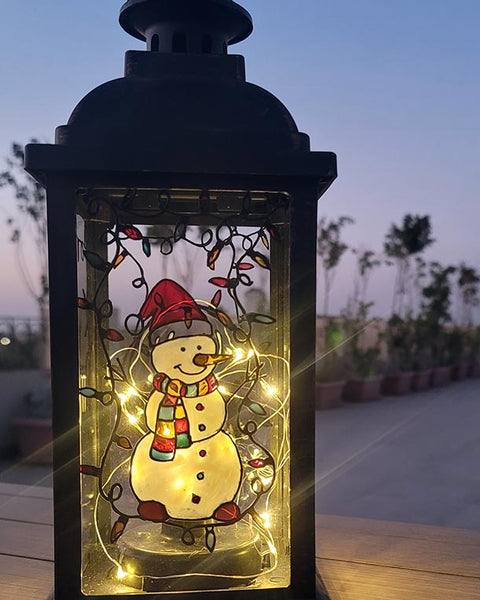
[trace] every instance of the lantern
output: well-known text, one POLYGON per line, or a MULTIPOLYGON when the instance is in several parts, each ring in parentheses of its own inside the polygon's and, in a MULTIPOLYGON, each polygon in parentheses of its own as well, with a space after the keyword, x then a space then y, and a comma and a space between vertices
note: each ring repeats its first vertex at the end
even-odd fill
POLYGON ((227 55, 227 47, 246 38, 253 31, 250 15, 232 0, 130 0, 121 8, 120 23, 127 32, 147 42, 147 51, 127 51, 125 77, 99 86, 78 104, 67 125, 57 128, 55 145, 29 145, 26 150, 26 169, 46 186, 49 233, 54 451, 56 600, 90 597, 188 597, 193 592, 209 592, 208 597, 313 598, 315 590, 314 510, 314 379, 316 202, 337 175, 333 153, 310 151, 308 137, 300 132, 284 106, 270 93, 245 81, 243 57, 227 55))

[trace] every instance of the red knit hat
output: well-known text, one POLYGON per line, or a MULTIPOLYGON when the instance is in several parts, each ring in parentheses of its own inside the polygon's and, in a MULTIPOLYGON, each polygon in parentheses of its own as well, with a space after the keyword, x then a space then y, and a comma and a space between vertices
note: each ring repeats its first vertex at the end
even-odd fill
MULTIPOLYGON (((182 324, 182 329, 187 329, 182 335, 193 335, 197 334, 197 328, 202 333, 211 333, 211 329, 206 317, 190 294, 181 286, 177 283, 168 279, 164 279, 157 283, 150 292, 140 310, 139 315, 143 321, 150 319, 149 329, 150 333, 159 328, 167 325, 178 324, 182 324), (192 331, 192 322, 201 327, 195 326, 192 331)), ((180 328, 175 327, 176 331, 180 328)))

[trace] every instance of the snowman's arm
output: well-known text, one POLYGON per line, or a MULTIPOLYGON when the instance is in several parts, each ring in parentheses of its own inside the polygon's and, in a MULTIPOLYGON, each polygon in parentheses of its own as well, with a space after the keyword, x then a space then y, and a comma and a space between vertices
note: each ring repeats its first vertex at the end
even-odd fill
POLYGON ((160 403, 163 398, 164 394, 156 390, 154 390, 150 396, 147 403, 145 411, 145 417, 147 426, 150 431, 155 432, 156 426, 156 420, 159 407, 160 403))

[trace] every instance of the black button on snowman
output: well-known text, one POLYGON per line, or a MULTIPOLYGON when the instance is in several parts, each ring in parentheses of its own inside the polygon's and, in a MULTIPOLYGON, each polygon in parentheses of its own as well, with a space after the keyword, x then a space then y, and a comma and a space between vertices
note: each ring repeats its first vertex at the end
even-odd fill
POLYGON ((176 282, 167 279, 159 282, 150 292, 140 311, 140 317, 148 328, 153 348, 151 357, 156 373, 145 411, 145 420, 148 430, 147 434, 139 440, 132 454, 130 476, 132 489, 139 502, 138 511, 141 518, 159 523, 168 519, 193 520, 214 519, 225 522, 235 521, 241 514, 235 499, 242 479, 242 463, 235 443, 223 429, 226 419, 226 405, 213 372, 216 365, 232 357, 219 354, 211 327, 205 315, 191 296, 176 282))

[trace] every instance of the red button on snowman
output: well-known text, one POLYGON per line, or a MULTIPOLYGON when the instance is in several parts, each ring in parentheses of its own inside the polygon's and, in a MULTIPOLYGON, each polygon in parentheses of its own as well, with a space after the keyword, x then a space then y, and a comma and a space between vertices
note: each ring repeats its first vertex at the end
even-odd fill
POLYGON ((240 517, 240 511, 235 501, 242 477, 241 461, 234 441, 223 429, 226 419, 226 405, 213 372, 218 363, 231 359, 229 355, 219 354, 210 323, 194 299, 176 282, 166 279, 161 281, 151 290, 139 313, 144 324, 148 329, 153 348, 151 358, 155 372, 153 387, 145 409, 145 420, 148 432, 137 444, 132 454, 130 474, 131 486, 139 502, 138 513, 145 520, 162 522, 168 519, 191 520, 213 519, 231 523, 240 517))

